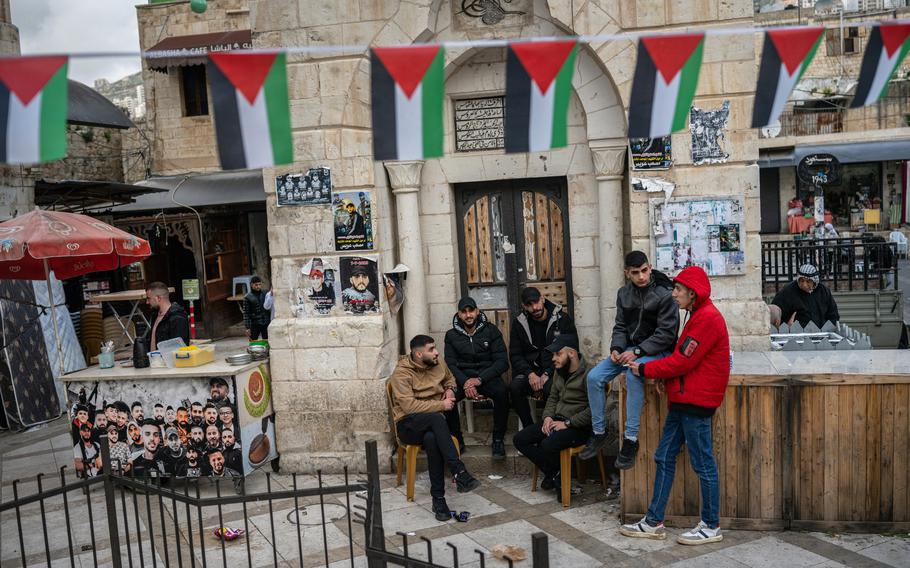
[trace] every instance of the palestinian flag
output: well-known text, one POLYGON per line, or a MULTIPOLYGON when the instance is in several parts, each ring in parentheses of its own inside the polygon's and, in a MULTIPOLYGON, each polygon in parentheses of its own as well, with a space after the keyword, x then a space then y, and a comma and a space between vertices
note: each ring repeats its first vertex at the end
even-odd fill
POLYGON ((214 53, 209 55, 207 70, 212 95, 217 143, 222 169, 251 169, 291 163, 293 159, 293 147, 289 106, 285 54, 214 53))
POLYGON ((68 108, 68 85, 67 78, 68 58, 63 56, 0 57, 0 163, 13 164, 31 164, 64 158, 66 154, 66 131, 68 108))
POLYGON ((760 128, 776 123, 791 92, 811 62, 822 39, 824 31, 824 27, 801 27, 797 28, 766 31, 759 70, 752 120, 752 128, 760 128))
POLYGON ((577 41, 548 41, 516 43, 511 44, 508 49, 506 73, 505 128, 505 152, 536 152, 567 146, 567 117, 577 50, 577 41))
POLYGON ((861 67, 855 94, 850 106, 854 108, 870 105, 876 102, 887 93, 889 81, 901 64, 910 49, 910 23, 900 23, 898 24, 882 24, 874 27, 870 33, 861 67))
POLYGON ((444 47, 437 45, 414 45, 410 46, 376 48, 371 49, 371 89, 374 160, 417 160, 443 156, 444 47))
POLYGON ((703 54, 704 33, 643 37, 639 41, 637 59, 630 100, 629 138, 657 138, 685 128, 686 122, 695 93, 703 54))

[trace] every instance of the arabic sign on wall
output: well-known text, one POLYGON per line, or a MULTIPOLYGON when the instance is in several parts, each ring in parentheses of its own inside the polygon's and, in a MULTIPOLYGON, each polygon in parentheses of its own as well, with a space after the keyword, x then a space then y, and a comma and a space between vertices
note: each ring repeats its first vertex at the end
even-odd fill
POLYGON ((456 150, 461 152, 504 148, 504 97, 479 98, 458 100, 454 101, 456 150))
POLYGON ((636 138, 630 139, 629 143, 632 167, 633 170, 663 170, 668 169, 672 164, 671 135, 657 138, 636 138))

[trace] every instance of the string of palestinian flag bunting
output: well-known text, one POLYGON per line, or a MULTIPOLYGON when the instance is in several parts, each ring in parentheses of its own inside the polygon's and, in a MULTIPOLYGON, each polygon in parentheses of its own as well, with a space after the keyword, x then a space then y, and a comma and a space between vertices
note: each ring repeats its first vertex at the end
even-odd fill
MULTIPOLYGON (((258 168, 293 163, 293 145, 286 68, 286 54, 370 51, 373 142, 374 160, 417 160, 443 156, 444 53, 446 48, 507 47, 504 131, 506 152, 537 152, 567 146, 567 116, 579 43, 637 39, 637 58, 630 98, 628 133, 629 138, 657 138, 684 129, 697 86, 706 35, 764 34, 751 126, 756 129, 776 123, 791 92, 809 66, 823 38, 825 27, 802 27, 728 28, 685 33, 659 34, 630 33, 522 40, 474 40, 390 47, 350 46, 310 46, 209 53, 207 64, 219 157, 223 169, 258 168)), ((66 55, 0 57, 0 164, 33 164, 66 157, 67 73, 69 58, 116 57, 162 57, 172 52, 83 53, 66 55)), ((887 93, 888 85, 910 50, 910 21, 863 24, 871 29, 850 108, 872 105, 887 93)))

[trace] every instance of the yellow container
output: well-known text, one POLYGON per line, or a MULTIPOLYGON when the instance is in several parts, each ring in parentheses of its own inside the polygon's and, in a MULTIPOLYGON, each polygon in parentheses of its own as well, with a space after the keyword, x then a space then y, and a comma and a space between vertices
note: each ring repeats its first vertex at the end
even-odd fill
POLYGON ((175 367, 193 367, 203 365, 214 361, 215 350, 213 345, 204 345, 202 346, 193 346, 179 349, 174 352, 175 367))

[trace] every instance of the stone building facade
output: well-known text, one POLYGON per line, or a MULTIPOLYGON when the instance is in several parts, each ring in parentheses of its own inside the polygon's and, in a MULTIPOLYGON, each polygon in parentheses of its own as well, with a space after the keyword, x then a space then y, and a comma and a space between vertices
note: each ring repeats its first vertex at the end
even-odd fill
MULTIPOLYGON (((165 70, 153 70, 145 63, 142 72, 146 110, 145 123, 151 140, 153 169, 155 174, 166 175, 220 170, 217 155, 212 117, 208 111, 190 116, 185 110, 186 100, 182 86, 182 67, 170 67, 165 70)), ((136 6, 141 51, 148 50, 164 38, 250 29, 247 0, 220 0, 210 3, 204 14, 196 14, 190 10, 187 2, 175 2, 167 4, 147 4, 136 6)))
MULTIPOLYGON (((888 223, 889 206, 894 203, 899 206, 901 181, 898 158, 881 159, 876 143, 904 144, 910 149, 910 59, 905 59, 892 80, 887 95, 876 104, 856 109, 847 108, 854 90, 871 30, 870 24, 879 21, 910 19, 910 7, 887 10, 870 8, 841 14, 803 14, 799 21, 804 25, 817 25, 826 27, 825 36, 812 62, 803 76, 781 118, 781 127, 759 131, 758 145, 764 180, 772 179, 762 190, 764 233, 786 233, 788 202, 800 192, 794 164, 779 168, 768 163, 765 157, 779 156, 803 147, 822 148, 828 144, 832 149, 846 144, 856 147, 869 146, 867 165, 881 160, 881 171, 876 176, 880 186, 877 190, 882 202, 882 228, 896 228, 899 223, 888 223), (769 177, 765 169, 780 170, 769 177), (773 198, 777 205, 768 205, 773 198), (768 230, 776 225, 780 230, 768 230)), ((799 19, 793 10, 755 14, 755 25, 765 27, 796 25, 799 19)), ((756 54, 760 56, 762 37, 756 34, 756 54)), ((842 220, 834 222, 840 228, 850 228, 842 220)), ((909 149, 902 153, 903 159, 910 157, 909 149)))
MULTIPOLYGON (((263 172, 268 208, 270 250, 277 311, 270 329, 275 406, 282 466, 296 471, 329 470, 360 463, 363 439, 379 437, 392 442, 384 384, 410 335, 427 332, 439 341, 450 326, 457 299, 466 292, 464 241, 459 238, 466 183, 522 185, 527 180, 554 180, 566 188, 566 284, 586 356, 599 358, 613 325, 616 288, 622 285, 622 254, 634 248, 651 250, 648 195, 630 190, 626 120, 637 46, 633 41, 609 41, 580 46, 570 109, 569 146, 549 152, 506 154, 501 150, 462 152, 455 147, 455 102, 467 98, 503 96, 505 85, 504 48, 454 49, 446 50, 445 157, 421 162, 374 162, 372 154, 369 59, 366 49, 288 55, 288 73, 296 164, 263 172), (276 206, 274 176, 313 167, 331 167, 335 190, 372 190, 375 248, 381 272, 400 262, 410 267, 402 316, 382 315, 295 318, 290 305, 302 265, 313 257, 336 257, 329 208, 276 206)), ((255 47, 354 45, 394 45, 453 40, 574 35, 752 25, 753 5, 746 0, 712 0, 681 2, 621 0, 515 0, 501 5, 509 11, 484 17, 463 12, 461 2, 438 0, 304 0, 273 2, 252 0, 249 15, 255 47)), ((695 165, 690 158, 691 136, 687 130, 673 136, 674 166, 659 176, 675 185, 674 197, 741 196, 745 205, 745 274, 713 279, 713 296, 729 322, 734 350, 759 350, 767 347, 767 311, 760 297, 757 135, 749 126, 757 60, 752 35, 708 36, 695 106, 713 110, 729 100, 731 112, 724 136, 729 157, 723 164, 695 165)))

